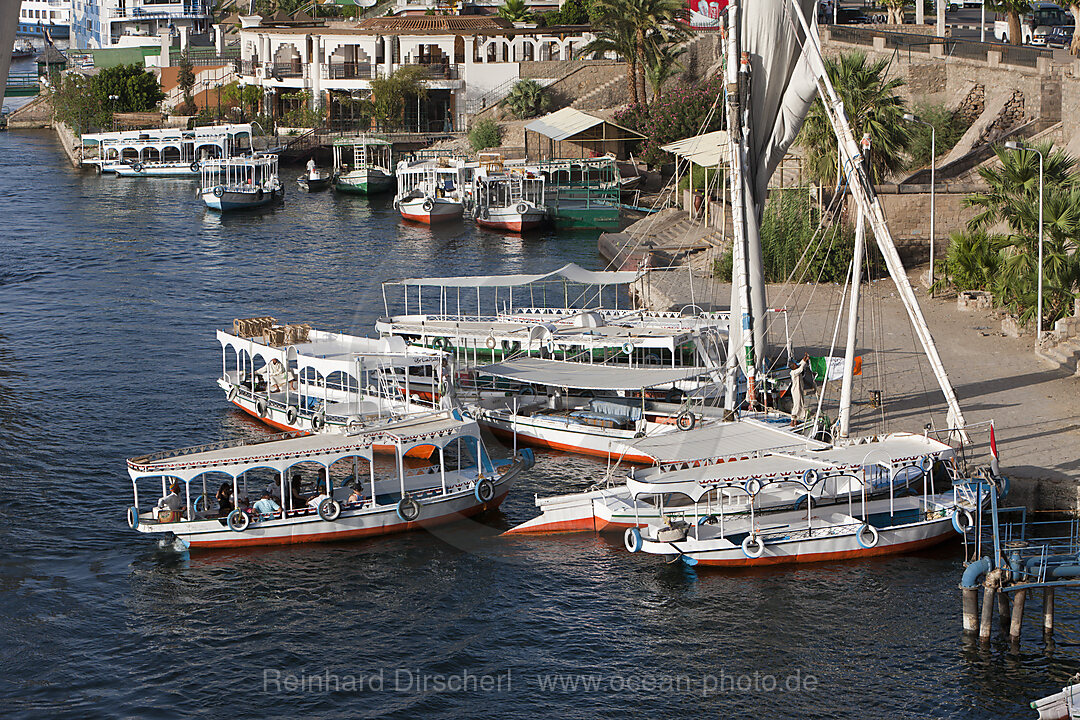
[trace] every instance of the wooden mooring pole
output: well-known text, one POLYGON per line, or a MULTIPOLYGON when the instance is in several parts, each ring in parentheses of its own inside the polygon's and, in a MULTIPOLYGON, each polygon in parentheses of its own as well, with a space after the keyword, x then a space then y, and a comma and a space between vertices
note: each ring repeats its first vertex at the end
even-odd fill
POLYGON ((1010 604, 1008 594, 1000 590, 997 593, 999 621, 1003 631, 1010 623, 1010 604))
POLYGON ((1045 587, 1043 590, 1043 630, 1044 636, 1052 636, 1053 632, 1054 618, 1054 587, 1045 587))

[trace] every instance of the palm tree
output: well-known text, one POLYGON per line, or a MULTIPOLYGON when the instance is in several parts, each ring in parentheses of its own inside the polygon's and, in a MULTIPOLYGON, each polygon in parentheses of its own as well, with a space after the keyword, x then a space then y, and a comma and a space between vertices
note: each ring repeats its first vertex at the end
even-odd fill
POLYGON ((638 95, 641 101, 645 102, 645 71, 651 46, 656 46, 681 42, 688 35, 684 25, 678 22, 685 12, 685 4, 680 0, 623 0, 627 6, 629 20, 633 28, 635 52, 637 56, 638 78, 638 95))
MULTIPOLYGON (((825 65, 833 85, 843 102, 845 112, 857 138, 869 134, 871 147, 868 171, 872 182, 882 182, 888 175, 905 167, 907 150, 911 137, 908 124, 903 120, 904 104, 896 90, 905 84, 901 78, 887 78, 888 59, 869 62, 864 53, 856 51, 825 59, 825 65)), ((821 183, 835 183, 837 176, 837 144, 836 137, 819 99, 815 102, 807 116, 799 141, 806 153, 807 172, 821 183)))
POLYGON ((663 86, 667 80, 673 77, 684 68, 679 59, 686 51, 685 47, 659 42, 661 43, 650 42, 647 46, 647 51, 644 65, 646 78, 653 92, 653 101, 657 103, 661 98, 663 86))
POLYGON ((625 59, 629 65, 627 75, 629 94, 632 104, 636 105, 639 101, 636 82, 638 62, 635 29, 629 18, 629 3, 633 0, 603 0, 597 8, 598 22, 593 27, 594 39, 582 48, 582 54, 598 57, 608 53, 613 53, 625 59))
MULTIPOLYGON (((1000 222, 1005 222, 1013 233, 1034 233, 1037 225, 1037 207, 1039 186, 1039 161, 1037 152, 1025 150, 1012 151, 999 146, 995 150, 1001 167, 985 167, 978 170, 988 189, 974 193, 963 201, 963 206, 975 208, 979 211, 969 221, 968 225, 971 230, 987 229, 1000 222)), ((1062 150, 1053 150, 1051 143, 1042 143, 1034 147, 1043 153, 1044 161, 1043 173, 1044 199, 1057 188, 1071 188, 1080 185, 1080 178, 1074 172, 1078 161, 1062 150)), ((1044 202, 1044 225, 1046 215, 1044 202)))
POLYGON ((1021 45, 1023 41, 1021 22, 1021 16, 1032 11, 1030 0, 985 0, 987 8, 1000 13, 1006 14, 1008 19, 1008 40, 1010 44, 1021 45))
MULTIPOLYGON (((995 149, 1001 166, 980 169, 980 174, 987 185, 987 190, 972 195, 964 201, 964 206, 976 208, 979 212, 968 222, 971 231, 986 232, 993 226, 1003 223, 1008 229, 1007 233, 991 236, 991 241, 1000 249, 1001 263, 995 275, 993 289, 997 299, 1020 316, 1022 322, 1034 319, 1037 309, 1039 172, 1038 153, 1029 150, 1009 151, 999 147, 995 149)), ((1080 262, 1076 250, 1080 237, 1080 176, 1075 171, 1078 161, 1063 151, 1053 149, 1049 142, 1035 146, 1044 154, 1043 181, 1043 237, 1044 319, 1048 324, 1070 312, 1075 287, 1080 280, 1080 262)))
MULTIPOLYGON (((888 24, 904 24, 903 10, 905 6, 909 4, 909 0, 884 0, 883 3, 888 11, 888 15, 887 20, 888 24)), ((917 2, 922 2, 922 0, 914 0, 917 2)))
POLYGON ((544 93, 544 87, 534 80, 527 79, 518 81, 500 104, 507 107, 520 119, 531 118, 547 111, 551 105, 551 98, 544 93))
POLYGON ((533 17, 531 12, 529 12, 528 5, 526 0, 505 0, 504 4, 498 8, 497 13, 498 16, 512 22, 528 22, 532 21, 533 17))

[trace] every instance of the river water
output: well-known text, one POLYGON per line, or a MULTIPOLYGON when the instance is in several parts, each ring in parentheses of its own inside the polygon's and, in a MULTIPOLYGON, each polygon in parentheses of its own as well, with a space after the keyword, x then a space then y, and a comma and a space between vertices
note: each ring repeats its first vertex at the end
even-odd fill
POLYGON ((997 640, 984 651, 961 640, 959 610, 960 545, 892 559, 730 574, 694 571, 623 551, 620 537, 499 538, 496 531, 533 516, 533 494, 580 487, 603 468, 591 460, 539 452, 539 464, 515 488, 498 516, 441 530, 347 543, 183 555, 129 530, 123 515, 132 498, 123 460, 138 453, 265 432, 227 406, 214 383, 221 364, 213 332, 237 317, 267 315, 365 335, 382 309, 380 281, 409 275, 536 271, 571 261, 597 267, 594 234, 515 237, 480 231, 467 224, 432 230, 401 225, 387 200, 298 194, 290 181, 285 206, 262 214, 222 217, 204 210, 190 181, 125 180, 71 170, 50 133, 0 133, 0 460, 0 639, 4 717, 337 717, 434 718, 632 717, 1029 718, 1028 702, 1058 689, 1078 668, 1078 604, 1059 596, 1057 643, 1049 648, 1035 635, 1035 602, 1018 652, 997 640))

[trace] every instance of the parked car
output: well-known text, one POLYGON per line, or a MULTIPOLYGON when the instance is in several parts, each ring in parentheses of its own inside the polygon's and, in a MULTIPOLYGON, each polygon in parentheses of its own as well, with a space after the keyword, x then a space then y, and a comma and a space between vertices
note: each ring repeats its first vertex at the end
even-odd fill
POLYGON ((873 22, 870 17, 864 14, 861 9, 855 8, 841 7, 836 10, 836 20, 837 24, 870 24, 873 22))
MULTIPOLYGON (((1059 6, 1051 2, 1037 1, 1031 3, 1032 12, 1021 16, 1021 44, 1047 45, 1047 37, 1058 27, 1073 27, 1073 22, 1071 16, 1059 6)), ((1010 42, 1009 33, 1009 24, 1007 16, 999 13, 994 23, 994 38, 1002 42, 1010 42)))

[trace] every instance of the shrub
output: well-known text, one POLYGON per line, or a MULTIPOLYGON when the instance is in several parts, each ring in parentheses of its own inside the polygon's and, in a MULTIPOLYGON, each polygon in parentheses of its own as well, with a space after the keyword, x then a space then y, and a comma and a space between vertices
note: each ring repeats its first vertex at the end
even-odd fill
POLYGON ((957 290, 989 290, 995 282, 1001 270, 1002 260, 1001 248, 991 237, 981 230, 976 232, 954 232, 950 238, 945 263, 945 273, 957 290))
MULTIPOLYGON (((761 245, 764 275, 767 282, 824 282, 845 283, 854 254, 854 229, 839 224, 819 231, 819 213, 804 189, 773 190, 764 210, 761 231, 761 245)), ((865 280, 880 276, 883 262, 873 242, 867 241, 863 276, 865 280)), ((732 270, 732 257, 730 250, 713 264, 713 272, 716 277, 730 280, 732 270)))
MULTIPOLYGON (((938 158, 949 152, 963 136, 970 125, 960 115, 942 105, 922 104, 915 107, 914 112, 920 119, 933 125, 936 131, 936 151, 938 158)), ((931 129, 917 122, 911 126, 909 150, 912 168, 929 166, 931 149, 931 129)))
POLYGON ((661 150, 660 146, 673 141, 720 129, 722 125, 723 108, 719 101, 722 90, 722 78, 714 77, 700 84, 672 90, 664 94, 661 100, 649 106, 644 104, 632 105, 614 115, 614 122, 640 132, 646 136, 639 156, 652 167, 673 161, 671 155, 661 150))
POLYGON ((470 145, 474 151, 480 151, 490 148, 499 146, 501 142, 501 130, 498 124, 492 120, 488 119, 482 119, 473 125, 468 132, 468 138, 470 145))
POLYGON ((546 112, 551 106, 551 98, 545 94, 543 86, 534 80, 527 79, 518 81, 512 88, 509 94, 502 100, 500 104, 509 108, 512 113, 519 119, 531 118, 546 112))

